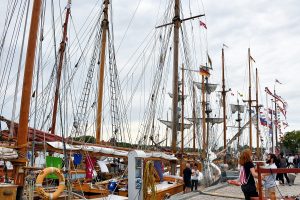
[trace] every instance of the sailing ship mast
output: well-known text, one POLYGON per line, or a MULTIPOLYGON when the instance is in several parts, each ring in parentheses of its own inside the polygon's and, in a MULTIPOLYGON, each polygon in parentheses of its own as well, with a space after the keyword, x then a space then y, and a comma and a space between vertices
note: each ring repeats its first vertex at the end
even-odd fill
MULTIPOLYGON (((241 113, 244 113, 244 105, 240 105, 238 96, 239 94, 237 91, 237 104, 231 104, 231 110, 233 114, 236 112, 238 113, 236 121, 238 122, 238 131, 236 135, 226 144, 228 145, 233 141, 232 139, 235 138, 237 138, 237 150, 238 150, 240 143, 240 137, 242 133, 241 120, 242 120, 241 117, 241 113)), ((244 125, 243 130, 245 126, 246 125, 244 125)))
POLYGON ((256 120, 257 118, 256 123, 256 141, 257 145, 256 150, 256 154, 257 158, 260 158, 259 140, 260 136, 259 127, 259 112, 258 97, 258 71, 256 67, 256 120))
POLYGON ((62 68, 64 57, 66 45, 67 38, 67 34, 68 22, 70 14, 71 0, 68 0, 66 14, 65 21, 63 27, 64 28, 63 33, 62 42, 60 43, 60 47, 59 51, 60 53, 59 62, 57 70, 57 78, 55 94, 54 100, 53 113, 52 120, 51 133, 55 135, 56 120, 58 104, 59 96, 59 91, 61 78, 62 68))
POLYGON ((249 137, 250 143, 249 141, 250 147, 251 153, 252 151, 252 123, 251 110, 252 112, 251 106, 252 102, 251 95, 251 61, 250 48, 248 48, 248 62, 249 78, 249 96, 248 100, 249 114, 249 137))
POLYGON ((196 144, 195 139, 196 141, 196 129, 197 123, 195 119, 196 119, 196 102, 195 91, 195 87, 193 83, 193 117, 194 121, 193 130, 193 150, 195 153, 196 147, 195 149, 196 144))
POLYGON ((182 108, 181 125, 181 156, 183 156, 184 144, 184 98, 185 100, 184 95, 184 65, 182 65, 182 86, 181 84, 182 88, 182 96, 181 103, 182 107, 181 110, 182 108))
MULTIPOLYGON (((224 139, 224 148, 226 153, 226 133, 227 129, 226 122, 226 93, 227 91, 225 89, 225 74, 224 70, 225 72, 224 59, 224 48, 222 48, 222 93, 221 91, 222 95, 223 112, 223 123, 224 139)), ((224 159, 224 163, 226 163, 226 155, 225 153, 224 159)))
MULTIPOLYGON (((172 90, 173 96, 172 101, 173 99, 172 106, 172 153, 176 153, 177 136, 178 112, 178 61, 178 56, 179 36, 179 28, 181 23, 180 18, 180 2, 179 0, 175 0, 175 7, 174 5, 175 10, 175 14, 173 19, 174 27, 173 49, 173 86, 172 90)), ((175 174, 175 169, 172 169, 172 174, 175 174)))
POLYGON ((102 108, 103 104, 103 100, 104 80, 104 72, 106 44, 106 40, 108 28, 108 8, 109 0, 105 0, 104 2, 105 6, 103 11, 104 17, 103 21, 102 22, 102 31, 101 46, 100 65, 100 75, 98 87, 98 96, 97 115, 96 134, 96 143, 100 143, 101 134, 102 120, 102 115, 103 110, 102 108))
MULTIPOLYGON (((274 124, 275 130, 275 147, 278 147, 278 141, 277 126, 278 121, 277 110, 277 100, 278 99, 274 98, 274 106, 275 114, 274 112, 275 116, 274 115, 275 119, 274 118, 275 122, 274 124)), ((274 97, 276 97, 275 83, 274 86, 274 97)), ((273 109, 272 111, 272 116, 273 114, 273 109)))
POLYGON ((19 149, 19 158, 15 161, 12 162, 14 166, 14 183, 20 186, 24 186, 24 173, 22 168, 26 165, 27 159, 26 160, 27 147, 28 125, 28 119, 30 107, 31 92, 32 86, 32 81, 34 65, 36 45, 37 36, 40 17, 41 7, 42 0, 34 0, 33 5, 31 20, 30 30, 29 34, 27 52, 25 64, 24 76, 21 101, 20 112, 19 124, 17 136, 17 145, 19 149))
POLYGON ((203 75, 202 76, 202 86, 201 84, 202 90, 202 145, 203 153, 202 158, 205 159, 206 157, 206 120, 205 115, 206 105, 205 98, 206 100, 205 91, 205 85, 204 81, 205 79, 203 75))

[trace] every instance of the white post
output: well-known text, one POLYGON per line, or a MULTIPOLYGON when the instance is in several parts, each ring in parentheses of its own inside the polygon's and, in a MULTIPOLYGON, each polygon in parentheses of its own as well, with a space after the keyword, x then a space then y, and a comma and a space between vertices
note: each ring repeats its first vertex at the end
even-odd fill
POLYGON ((143 193, 142 189, 143 189, 142 185, 143 175, 143 161, 146 156, 145 152, 140 150, 132 150, 134 151, 130 151, 128 155, 128 199, 144 200, 143 199, 143 193))

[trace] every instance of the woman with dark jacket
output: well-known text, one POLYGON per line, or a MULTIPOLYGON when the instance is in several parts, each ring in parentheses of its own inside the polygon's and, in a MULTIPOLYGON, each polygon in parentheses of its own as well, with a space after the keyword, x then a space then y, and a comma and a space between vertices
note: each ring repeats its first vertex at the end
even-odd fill
POLYGON ((254 164, 253 164, 251 156, 252 156, 252 151, 251 153, 250 149, 246 149, 242 151, 242 152, 239 159, 239 163, 241 167, 242 172, 244 175, 244 180, 240 180, 242 185, 241 184, 241 188, 244 194, 246 200, 250 200, 252 196, 253 197, 258 197, 258 191, 257 193, 254 177, 258 177, 258 175, 255 171, 254 164))

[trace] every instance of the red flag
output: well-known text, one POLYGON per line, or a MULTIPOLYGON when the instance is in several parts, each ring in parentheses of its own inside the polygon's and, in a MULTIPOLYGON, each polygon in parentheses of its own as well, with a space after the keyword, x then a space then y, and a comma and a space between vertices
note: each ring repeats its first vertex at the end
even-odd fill
POLYGON ((207 28, 207 27, 205 23, 200 20, 200 26, 203 26, 206 30, 207 28))

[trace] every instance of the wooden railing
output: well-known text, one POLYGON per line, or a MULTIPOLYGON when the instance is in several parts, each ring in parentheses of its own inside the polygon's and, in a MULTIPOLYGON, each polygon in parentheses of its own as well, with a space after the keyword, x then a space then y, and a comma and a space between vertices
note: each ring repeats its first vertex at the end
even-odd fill
POLYGON ((262 173, 271 173, 269 172, 276 173, 300 173, 300 168, 285 168, 271 169, 262 167, 262 164, 264 163, 257 163, 258 182, 258 186, 259 200, 263 200, 262 183, 262 173))

